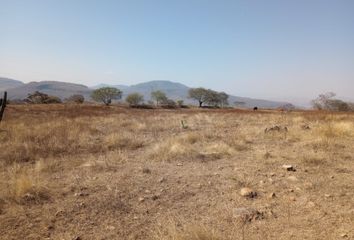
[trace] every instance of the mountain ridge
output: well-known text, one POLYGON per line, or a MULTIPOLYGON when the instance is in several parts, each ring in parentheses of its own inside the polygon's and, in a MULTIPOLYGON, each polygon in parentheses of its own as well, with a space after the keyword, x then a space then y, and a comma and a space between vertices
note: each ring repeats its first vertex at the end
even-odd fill
MULTIPOLYGON (((123 98, 125 98, 128 94, 137 92, 143 95, 145 100, 146 101, 150 100, 150 96, 152 91, 160 90, 166 93, 169 98, 173 100, 183 100, 187 104, 197 105, 197 102, 189 98, 188 95, 189 87, 181 83, 168 80, 154 80, 131 85, 101 84, 90 87, 85 86, 87 85, 66 82, 54 81, 44 81, 24 83, 17 80, 5 78, 0 78, 0 91, 8 90, 9 99, 25 99, 31 92, 40 91, 50 95, 58 96, 62 99, 67 98, 74 94, 79 94, 84 95, 85 99, 90 100, 90 95, 93 90, 102 87, 116 87, 123 91, 123 98)), ((232 107, 236 101, 241 105, 238 106, 247 108, 257 106, 261 108, 278 108, 290 103, 283 101, 274 101, 229 95, 229 102, 232 107)))

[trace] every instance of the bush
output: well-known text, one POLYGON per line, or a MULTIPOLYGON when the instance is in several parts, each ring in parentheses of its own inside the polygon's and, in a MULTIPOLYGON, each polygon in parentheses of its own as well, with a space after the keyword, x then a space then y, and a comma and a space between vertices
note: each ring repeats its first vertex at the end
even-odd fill
POLYGON ((55 96, 51 96, 47 94, 37 91, 33 93, 28 95, 28 97, 24 100, 26 103, 37 104, 49 104, 58 103, 62 103, 61 99, 59 97, 55 96))
POLYGON ((85 99, 83 95, 77 94, 71 96, 66 100, 69 102, 77 103, 79 104, 83 103, 85 99))
POLYGON ((138 93, 132 93, 127 96, 125 101, 131 106, 137 106, 141 104, 144 100, 144 99, 143 95, 142 95, 138 93))

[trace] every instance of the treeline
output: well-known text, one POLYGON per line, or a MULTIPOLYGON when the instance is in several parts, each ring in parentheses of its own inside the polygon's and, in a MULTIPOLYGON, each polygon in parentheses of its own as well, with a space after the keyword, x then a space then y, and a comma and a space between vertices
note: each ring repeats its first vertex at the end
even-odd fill
POLYGON ((346 102, 342 100, 338 99, 335 98, 336 94, 332 92, 329 92, 324 94, 320 94, 316 99, 312 100, 312 105, 314 109, 318 110, 337 111, 354 111, 354 103, 350 102, 346 102))
MULTIPOLYGON (((190 89, 188 94, 190 98, 195 100, 199 102, 199 107, 207 106, 212 107, 223 107, 228 106, 228 100, 229 96, 223 92, 219 92, 209 89, 197 88, 190 89)), ((102 102, 107 105, 111 104, 112 100, 118 100, 122 98, 122 91, 116 88, 108 87, 97 89, 92 92, 91 97, 94 100, 98 102, 102 102)), ((151 91, 151 99, 147 103, 148 105, 165 106, 171 106, 169 107, 177 106, 181 107, 185 106, 183 99, 175 101, 171 99, 161 90, 151 91)), ((144 104, 144 96, 139 93, 131 93, 124 99, 130 106, 138 106, 144 104)))
MULTIPOLYGON (((184 99, 176 100, 176 101, 169 98, 166 93, 160 90, 151 91, 151 95, 149 100, 146 102, 142 94, 136 92, 130 94, 125 97, 125 102, 132 107, 136 107, 153 106, 151 105, 166 107, 187 107, 184 103, 184 99)), ((198 102, 199 107, 225 107, 229 105, 228 100, 229 96, 224 92, 218 92, 210 89, 200 88, 191 88, 188 93, 188 97, 198 102)), ((79 94, 74 95, 62 101, 59 97, 50 95, 37 91, 36 92, 29 94, 27 98, 23 100, 15 100, 14 103, 22 103, 21 102, 33 104, 47 104, 67 102, 76 103, 83 103, 85 100, 84 96, 79 94)), ((100 102, 106 105, 110 105, 113 100, 118 100, 122 99, 123 93, 121 90, 113 87, 102 87, 91 92, 91 99, 97 102, 100 102)))

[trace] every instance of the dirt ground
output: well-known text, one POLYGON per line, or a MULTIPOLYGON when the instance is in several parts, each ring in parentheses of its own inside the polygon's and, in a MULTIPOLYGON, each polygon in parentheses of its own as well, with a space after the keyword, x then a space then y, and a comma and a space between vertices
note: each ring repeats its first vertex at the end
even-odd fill
POLYGON ((82 239, 172 239, 176 240, 237 239, 354 239, 354 114, 305 111, 299 112, 228 110, 197 109, 155 110, 132 109, 115 106, 110 107, 83 105, 45 105, 17 106, 9 105, 5 113, 5 119, 0 125, 0 239, 82 239), (242 197, 241 188, 248 188, 253 193, 242 197))

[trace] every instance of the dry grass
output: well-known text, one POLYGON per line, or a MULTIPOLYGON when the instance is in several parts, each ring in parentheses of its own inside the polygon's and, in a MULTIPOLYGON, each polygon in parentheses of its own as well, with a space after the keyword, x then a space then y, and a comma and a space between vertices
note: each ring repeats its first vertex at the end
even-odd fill
POLYGON ((0 124, 0 235, 5 239, 73 239, 79 237, 83 239, 155 239, 159 240, 264 239, 337 239, 344 235, 354 237, 353 227, 354 149, 354 114, 311 112, 299 112, 283 113, 275 111, 203 110, 195 109, 173 110, 139 110, 114 106, 110 107, 82 105, 43 105, 15 106, 9 105, 4 121, 0 124), (240 225, 238 219, 232 214, 235 208, 255 208, 263 217, 240 225), (248 199, 239 195, 241 187, 251 187, 258 193, 256 198, 248 199), (274 126, 288 127, 288 131, 276 131, 265 133, 264 129, 274 126), (297 172, 288 172, 281 168, 283 164, 295 165, 297 172), (186 127, 182 127, 181 120, 185 122, 186 127), (164 220, 179 215, 169 221, 164 220))

